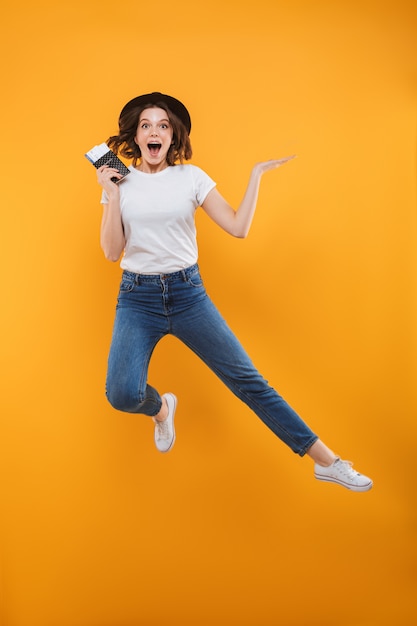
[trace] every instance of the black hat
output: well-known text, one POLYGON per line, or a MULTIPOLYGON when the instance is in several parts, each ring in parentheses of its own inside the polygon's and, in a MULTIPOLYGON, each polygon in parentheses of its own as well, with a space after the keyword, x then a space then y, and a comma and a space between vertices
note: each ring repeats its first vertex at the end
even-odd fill
POLYGON ((191 119, 188 111, 184 105, 177 99, 168 95, 157 92, 153 92, 153 93, 141 95, 133 99, 126 104, 121 111, 119 119, 133 108, 149 105, 165 104, 169 109, 173 113, 181 120, 187 130, 188 134, 191 132, 191 119))

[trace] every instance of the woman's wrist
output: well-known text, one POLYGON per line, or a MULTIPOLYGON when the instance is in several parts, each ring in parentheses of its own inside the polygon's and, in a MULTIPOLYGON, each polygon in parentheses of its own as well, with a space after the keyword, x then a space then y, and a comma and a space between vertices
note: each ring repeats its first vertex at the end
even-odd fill
POLYGON ((109 204, 118 204, 120 199, 120 193, 119 189, 116 184, 114 189, 110 190, 106 190, 106 192, 109 202, 109 204))

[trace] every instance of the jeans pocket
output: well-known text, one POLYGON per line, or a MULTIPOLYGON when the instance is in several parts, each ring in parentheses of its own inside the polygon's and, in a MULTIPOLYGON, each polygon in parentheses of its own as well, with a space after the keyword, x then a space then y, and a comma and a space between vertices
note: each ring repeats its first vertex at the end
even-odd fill
POLYGON ((203 287, 203 282, 200 274, 198 270, 196 272, 188 276, 187 277, 187 283, 194 287, 203 287))
POLYGON ((120 287, 120 294, 124 293, 128 293, 132 291, 134 287, 134 281, 131 279, 124 278, 121 280, 120 287))

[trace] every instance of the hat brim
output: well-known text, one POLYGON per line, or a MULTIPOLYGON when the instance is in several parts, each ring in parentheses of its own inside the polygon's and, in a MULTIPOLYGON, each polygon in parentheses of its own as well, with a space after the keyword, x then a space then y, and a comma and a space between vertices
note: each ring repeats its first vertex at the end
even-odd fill
POLYGON ((153 93, 141 95, 133 99, 126 104, 121 111, 119 119, 133 109, 139 107, 143 108, 149 105, 165 104, 169 109, 173 113, 181 120, 187 130, 188 134, 190 134, 191 128, 191 119, 188 111, 181 101, 171 96, 157 92, 153 92, 153 93))

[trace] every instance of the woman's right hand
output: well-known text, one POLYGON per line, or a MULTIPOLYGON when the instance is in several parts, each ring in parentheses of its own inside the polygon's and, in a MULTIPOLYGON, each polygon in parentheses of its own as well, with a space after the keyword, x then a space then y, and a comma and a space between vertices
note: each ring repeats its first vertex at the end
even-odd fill
POLYGON ((97 179, 99 183, 110 197, 114 195, 119 194, 119 189, 117 184, 110 179, 115 178, 119 180, 123 177, 117 169, 104 165, 97 169, 97 179))

